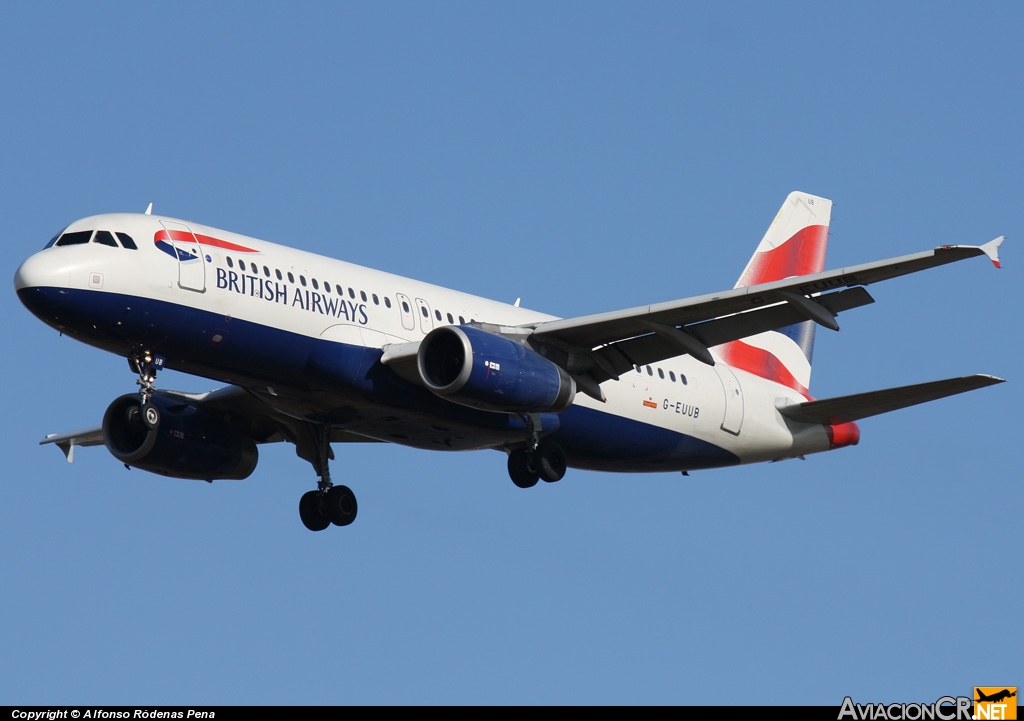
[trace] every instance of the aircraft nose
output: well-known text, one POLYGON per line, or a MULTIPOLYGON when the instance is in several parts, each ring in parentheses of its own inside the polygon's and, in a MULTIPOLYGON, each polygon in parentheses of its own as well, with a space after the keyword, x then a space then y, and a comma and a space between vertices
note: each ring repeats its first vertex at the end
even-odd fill
POLYGON ((61 294, 66 292, 70 282, 70 267, 60 252, 52 252, 45 250, 32 256, 22 263, 15 273, 14 284, 19 298, 28 310, 45 322, 50 322, 62 299, 61 294))
POLYGON ((15 288, 20 297, 23 290, 35 288, 50 287, 68 287, 70 275, 70 268, 67 261, 60 252, 53 252, 48 249, 35 254, 24 261, 15 273, 14 282, 15 288))

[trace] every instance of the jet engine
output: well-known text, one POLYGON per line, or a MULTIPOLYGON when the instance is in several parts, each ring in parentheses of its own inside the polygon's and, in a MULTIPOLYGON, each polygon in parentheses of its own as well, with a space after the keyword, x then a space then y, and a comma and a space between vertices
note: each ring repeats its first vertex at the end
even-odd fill
POLYGON ((417 357, 417 368, 422 381, 433 393, 459 404, 485 410, 512 413, 562 412, 571 405, 576 393, 575 381, 561 368, 531 349, 505 337, 467 326, 445 326, 433 330, 422 340, 417 357))
POLYGON ((253 440, 236 432, 216 414, 207 409, 156 392, 144 407, 138 394, 123 395, 112 402, 104 414, 102 425, 103 438, 107 448, 116 458, 127 465, 169 477, 200 480, 230 479, 239 480, 248 477, 257 466, 258 452, 253 440))

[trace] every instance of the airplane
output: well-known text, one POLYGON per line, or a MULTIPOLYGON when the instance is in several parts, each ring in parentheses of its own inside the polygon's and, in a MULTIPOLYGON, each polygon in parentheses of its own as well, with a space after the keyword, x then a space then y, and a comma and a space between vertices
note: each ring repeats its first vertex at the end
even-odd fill
POLYGON ((980 689, 976 689, 978 697, 975 701, 980 702, 998 703, 1016 696, 1016 691, 1012 692, 1008 689, 1003 689, 988 696, 983 693, 980 689))
POLYGON ((259 444, 287 441, 313 466, 318 484, 299 498, 299 519, 311 531, 351 524, 359 510, 354 492, 331 479, 332 443, 383 442, 444 451, 491 449, 505 452, 509 477, 521 489, 562 479, 568 468, 627 473, 698 470, 793 458, 858 444, 862 418, 1003 382, 993 375, 974 375, 820 400, 808 395, 816 326, 838 331, 837 314, 874 302, 866 285, 981 255, 998 267, 1001 237, 981 246, 943 246, 911 255, 824 271, 832 202, 806 192, 789 194, 732 290, 573 318, 561 318, 279 245, 151 212, 97 215, 72 222, 17 269, 16 293, 30 312, 63 335, 126 358, 140 389, 111 401, 97 427, 45 437, 40 444, 56 444, 72 463, 76 446, 104 445, 123 465, 175 478, 203 480, 245 479, 257 466, 259 444), (156 389, 156 376, 165 367, 226 384, 216 391, 193 393, 156 389))

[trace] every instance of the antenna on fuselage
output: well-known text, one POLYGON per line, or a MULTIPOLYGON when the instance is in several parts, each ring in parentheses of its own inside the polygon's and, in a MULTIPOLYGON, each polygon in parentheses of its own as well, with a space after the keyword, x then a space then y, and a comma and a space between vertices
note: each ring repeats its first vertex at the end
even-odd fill
POLYGON ((521 297, 519 298, 517 298, 514 304, 515 307, 520 307, 521 297))
POLYGON ((150 202, 145 212, 146 215, 151 215, 153 207, 153 203, 151 202, 150 202))

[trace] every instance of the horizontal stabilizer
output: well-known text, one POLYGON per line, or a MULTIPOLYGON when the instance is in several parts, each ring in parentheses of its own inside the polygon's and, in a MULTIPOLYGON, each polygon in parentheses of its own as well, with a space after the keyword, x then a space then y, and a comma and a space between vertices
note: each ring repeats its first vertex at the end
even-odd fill
POLYGON ((1004 382, 1004 379, 989 375, 979 374, 968 376, 905 386, 778 407, 779 412, 784 416, 797 422, 831 425, 846 423, 980 388, 1004 382))

